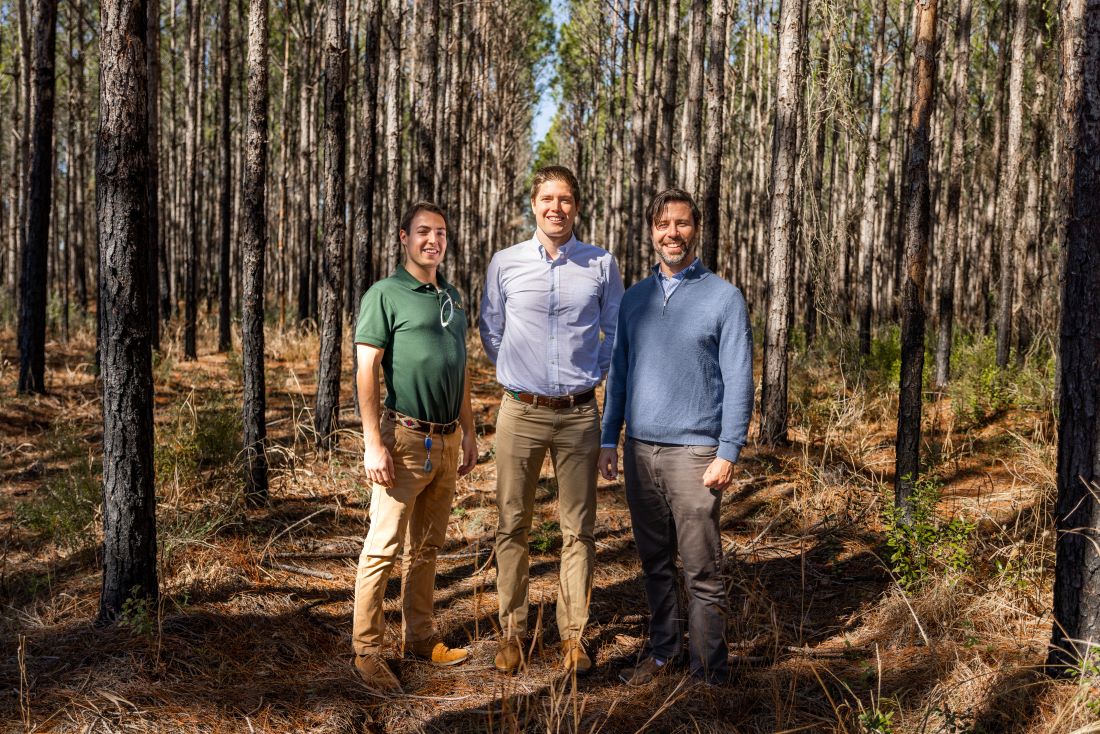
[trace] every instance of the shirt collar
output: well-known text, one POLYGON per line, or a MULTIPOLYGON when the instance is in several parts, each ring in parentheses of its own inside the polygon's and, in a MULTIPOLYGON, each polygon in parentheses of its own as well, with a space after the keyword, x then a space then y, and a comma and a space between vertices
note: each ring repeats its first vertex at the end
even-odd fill
MULTIPOLYGON (((575 233, 573 233, 568 241, 559 247, 559 253, 567 257, 578 243, 575 233)), ((540 258, 545 261, 549 261, 544 245, 538 240, 537 235, 533 235, 530 241, 533 243, 540 258)))
POLYGON ((689 266, 673 276, 669 277, 664 274, 660 267, 660 263, 653 265, 653 271, 659 279, 678 280, 683 280, 690 276, 694 276, 700 268, 700 260, 697 256, 689 266))
MULTIPOLYGON (((393 276, 412 291, 426 290, 432 287, 430 283, 423 283, 409 273, 403 264, 398 264, 394 272, 393 276)), ((439 290, 448 290, 449 284, 437 270, 436 276, 439 286, 439 290)))

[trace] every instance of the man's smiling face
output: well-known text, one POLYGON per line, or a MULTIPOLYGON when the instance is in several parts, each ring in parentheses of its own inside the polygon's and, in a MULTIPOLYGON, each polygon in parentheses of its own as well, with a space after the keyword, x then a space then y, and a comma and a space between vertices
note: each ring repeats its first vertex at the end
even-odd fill
POLYGON ((573 227, 577 213, 577 204, 571 187, 563 180, 551 179, 542 183, 532 200, 532 207, 537 227, 552 241, 562 243, 572 235, 573 227))
POLYGON ((408 231, 402 230, 400 234, 401 243, 406 253, 408 261, 422 268, 429 269, 437 268, 447 249, 446 224, 442 216, 431 211, 421 210, 412 219, 408 231))

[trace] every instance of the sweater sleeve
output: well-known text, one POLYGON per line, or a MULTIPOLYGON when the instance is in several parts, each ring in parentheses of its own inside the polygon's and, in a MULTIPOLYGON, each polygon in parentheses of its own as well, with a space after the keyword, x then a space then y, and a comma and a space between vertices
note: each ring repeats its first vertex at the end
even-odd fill
POLYGON ((745 301, 740 291, 734 287, 734 292, 728 303, 720 329, 719 362, 724 388, 721 428, 717 455, 731 462, 736 462, 747 438, 747 432, 753 409, 755 393, 753 379, 752 360, 753 338, 745 301))
POLYGON ((602 422, 601 447, 617 447, 625 415, 625 408, 628 374, 629 335, 624 322, 624 309, 620 308, 618 315, 611 361, 605 391, 605 400, 602 422))

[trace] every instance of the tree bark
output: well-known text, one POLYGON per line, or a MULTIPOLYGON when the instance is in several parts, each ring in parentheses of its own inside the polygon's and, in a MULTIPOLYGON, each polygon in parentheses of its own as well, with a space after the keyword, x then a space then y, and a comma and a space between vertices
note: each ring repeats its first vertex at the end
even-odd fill
POLYGON ((1062 4, 1063 42, 1062 131, 1063 188, 1060 214, 1065 222, 1062 243, 1063 270, 1060 346, 1061 397, 1059 418, 1056 523, 1057 528, 1053 634, 1047 664, 1050 673, 1064 675, 1080 669, 1084 660, 1094 661, 1100 640, 1100 546, 1100 401, 1100 320, 1100 207, 1095 206, 1100 194, 1100 0, 1065 0, 1062 4))
POLYGON ((703 159, 704 163, 702 257, 705 266, 713 272, 718 272, 719 262, 720 203, 722 196, 722 171, 726 57, 728 0, 713 0, 710 22, 706 84, 706 127, 703 159))
POLYGON ((346 0, 327 0, 325 20, 324 65, 325 122, 324 127, 325 162, 325 195, 324 218, 325 242, 321 275, 320 356, 315 414, 316 443, 320 447, 330 447, 333 432, 338 428, 340 365, 342 337, 343 310, 341 301, 344 263, 345 223, 346 105, 347 59, 346 0))
POLYGON ((146 253, 146 281, 148 292, 147 300, 151 347, 157 350, 160 346, 160 288, 158 268, 162 245, 161 240, 160 203, 158 189, 160 176, 159 149, 159 92, 160 74, 159 51, 160 21, 160 0, 147 0, 147 94, 148 98, 147 109, 149 135, 148 146, 148 188, 147 217, 148 229, 146 253))
POLYGON ((230 107, 232 80, 230 49, 231 21, 229 0, 222 0, 219 13, 220 25, 221 84, 219 122, 219 146, 221 150, 221 183, 219 205, 220 236, 219 241, 219 327, 218 352, 228 351, 232 346, 231 331, 231 299, 230 268, 231 236, 232 154, 230 131, 230 107))
POLYGON ((787 397, 789 332, 793 297, 794 250, 798 232, 796 178, 799 153, 797 123, 802 92, 801 73, 801 57, 804 41, 804 30, 801 20, 801 3, 797 0, 782 0, 780 9, 779 52, 771 177, 771 214, 767 261, 769 277, 764 345, 760 440, 764 446, 775 446, 787 443, 788 405, 787 397))
MULTIPOLYGON (((702 123, 704 78, 704 63, 707 44, 706 31, 706 0, 691 0, 691 40, 689 53, 688 80, 688 94, 684 107, 682 123, 683 138, 682 157, 683 164, 680 170, 680 184, 684 189, 697 195, 699 191, 699 178, 702 135, 702 123)), ((713 13, 718 14, 717 6, 724 5, 724 0, 717 0, 713 13)), ((715 74, 717 70, 712 64, 710 68, 711 74, 715 74)), ((725 63, 718 65, 724 69, 725 63)), ((710 118, 713 122, 717 118, 710 118)))
POLYGON ((199 161, 199 152, 201 121, 199 63, 201 0, 188 0, 189 33, 187 66, 188 70, 188 103, 185 147, 186 145, 187 189, 185 203, 186 228, 187 234, 184 280, 185 317, 184 330, 184 359, 191 360, 197 359, 197 332, 198 266, 200 231, 198 188, 200 184, 199 161))
POLYGON ((362 126, 362 148, 358 184, 356 188, 354 280, 356 304, 369 287, 373 271, 375 219, 375 184, 377 173, 377 103, 379 60, 379 41, 381 4, 380 0, 368 0, 365 12, 363 73, 362 126))
POLYGON ((268 145, 267 115, 268 111, 268 17, 267 0, 250 0, 248 22, 248 109, 245 136, 245 161, 241 218, 239 225, 243 265, 241 339, 244 390, 243 401, 243 445, 246 462, 246 497, 254 504, 265 504, 268 497, 268 464, 266 454, 266 404, 264 348, 264 315, 265 267, 267 240, 266 187, 268 145))
POLYGON ((910 111, 905 191, 906 220, 903 235, 904 277, 901 289, 901 360, 895 476, 895 504, 908 519, 911 513, 910 498, 919 475, 925 324, 924 294, 930 230, 930 188, 929 184, 930 128, 936 81, 935 57, 937 0, 924 0, 918 12, 914 52, 915 64, 910 111))
POLYGON ((102 322, 103 428, 103 580, 98 617, 100 624, 115 621, 133 600, 139 600, 148 614, 155 614, 157 594, 156 537, 153 449, 153 393, 147 305, 146 271, 148 148, 146 31, 148 19, 145 0, 104 0, 101 4, 100 56, 100 122, 97 147, 96 184, 103 318, 102 322))
POLYGON ((53 141, 55 91, 55 49, 57 10, 57 0, 34 0, 32 9, 34 42, 32 78, 29 114, 33 121, 31 142, 26 221, 20 282, 19 337, 20 364, 18 390, 22 393, 44 393, 49 227, 52 201, 53 141))
POLYGON ((863 183, 859 249, 860 285, 858 311, 858 329, 859 351, 860 355, 869 355, 871 350, 873 305, 872 301, 875 254, 875 222, 877 210, 877 183, 879 170, 879 141, 881 118, 882 82, 885 48, 884 38, 887 13, 887 0, 880 0, 876 18, 870 120, 863 183))
POLYGON ((968 88, 971 14, 971 0, 960 0, 955 37, 955 58, 953 64, 954 102, 952 117, 952 133, 947 185, 946 218, 942 240, 944 271, 941 279, 938 305, 939 327, 936 353, 935 386, 942 390, 950 380, 950 360, 952 348, 955 304, 954 293, 959 272, 958 263, 959 224, 962 174, 964 161, 965 129, 965 117, 969 95, 968 88))

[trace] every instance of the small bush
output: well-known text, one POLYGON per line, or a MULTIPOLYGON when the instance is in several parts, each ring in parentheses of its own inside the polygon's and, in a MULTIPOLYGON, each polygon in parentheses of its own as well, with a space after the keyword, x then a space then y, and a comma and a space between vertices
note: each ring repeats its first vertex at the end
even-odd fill
POLYGON ((221 475, 234 472, 242 446, 242 420, 237 406, 216 399, 211 400, 196 412, 191 409, 189 400, 180 407, 176 422, 162 427, 158 432, 155 453, 156 472, 159 483, 189 484, 205 472, 221 475))
POLYGON ((965 571, 970 568, 972 547, 976 525, 974 521, 957 516, 945 520, 936 515, 936 507, 941 497, 940 484, 935 478, 925 476, 916 482, 910 499, 912 520, 906 522, 902 512, 889 498, 884 504, 884 521, 891 568, 900 585, 907 589, 917 588, 938 570, 965 571))
POLYGON ((20 503, 15 510, 16 522, 21 526, 65 549, 76 550, 92 545, 96 537, 96 521, 102 501, 101 465, 87 454, 84 439, 69 428, 61 428, 52 439, 55 457, 67 462, 66 469, 49 474, 42 484, 42 491, 33 498, 20 503))
POLYGON ((539 553, 547 553, 553 548, 561 543, 562 538, 559 523, 555 521, 544 521, 532 532, 530 543, 531 548, 539 553))

